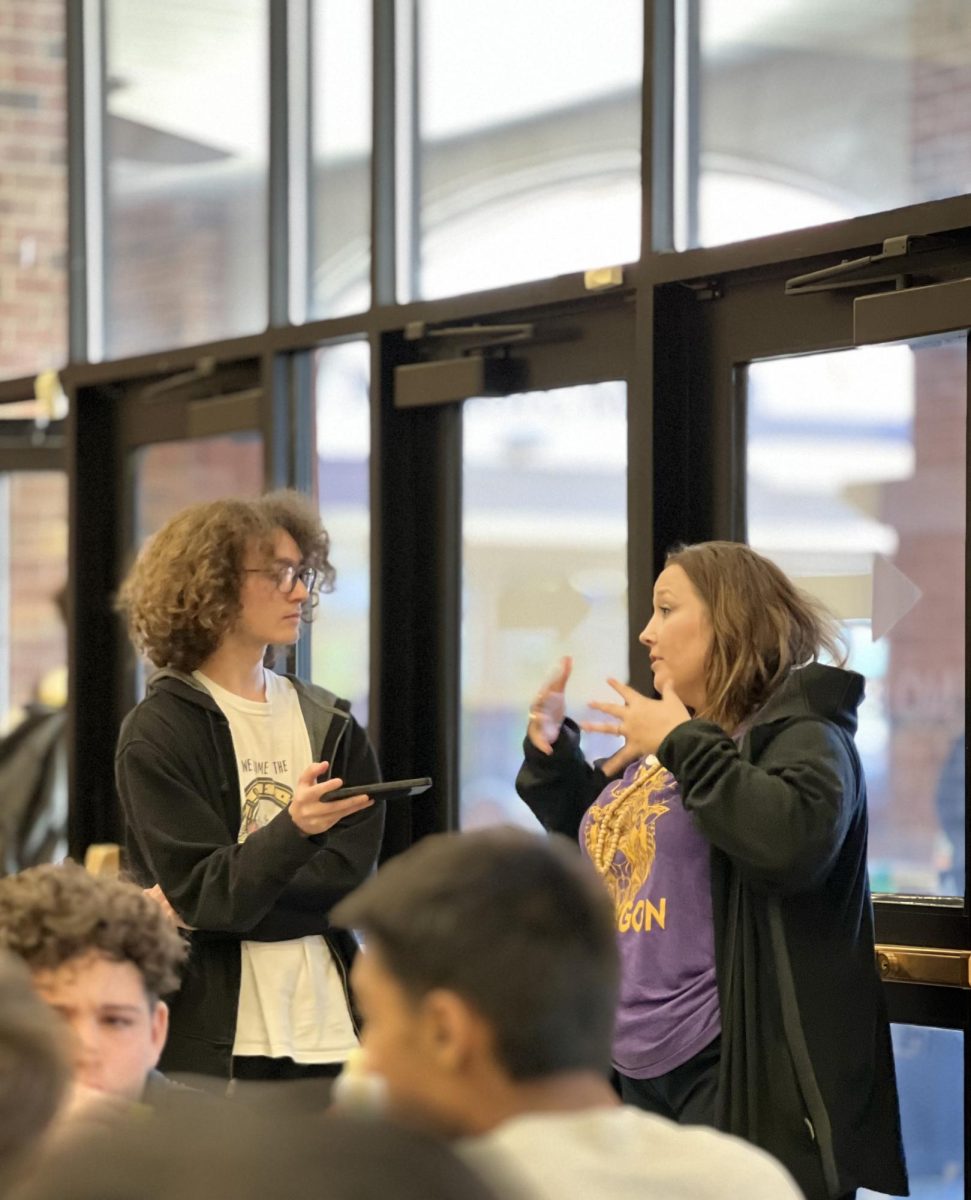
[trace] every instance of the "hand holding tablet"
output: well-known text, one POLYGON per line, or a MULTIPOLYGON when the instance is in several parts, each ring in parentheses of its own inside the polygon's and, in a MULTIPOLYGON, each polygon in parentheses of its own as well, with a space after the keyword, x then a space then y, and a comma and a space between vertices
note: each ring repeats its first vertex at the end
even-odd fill
POLYGON ((395 799, 414 796, 424 792, 433 785, 430 776, 412 779, 380 782, 340 788, 321 797, 323 803, 359 795, 367 795, 373 798, 395 799))

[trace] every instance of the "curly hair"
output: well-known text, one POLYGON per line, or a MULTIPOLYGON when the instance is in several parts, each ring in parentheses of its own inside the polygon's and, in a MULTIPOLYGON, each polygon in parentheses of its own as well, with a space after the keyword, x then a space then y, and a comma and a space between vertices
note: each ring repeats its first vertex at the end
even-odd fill
POLYGON ((824 650, 841 666, 846 662, 845 648, 836 618, 816 599, 795 586, 778 566, 746 545, 725 540, 677 546, 666 557, 665 566, 680 565, 707 609, 712 628, 712 643, 706 668, 706 705, 698 714, 732 731, 765 703, 791 670, 818 659, 824 650))
POLYGON ((0 947, 22 959, 31 971, 53 968, 93 951, 115 962, 130 962, 139 972, 150 1000, 175 992, 179 984, 179 970, 188 950, 185 942, 159 906, 135 884, 116 879, 93 876, 76 864, 68 862, 60 865, 43 864, 0 879, 0 947))
MULTIPOLYGON (((330 541, 315 507, 306 497, 292 490, 279 490, 255 499, 231 498, 193 505, 174 516, 147 542, 119 590, 116 607, 126 615, 133 644, 157 667, 169 666, 189 673, 197 668, 216 650, 239 616, 245 555, 253 543, 270 560, 276 534, 281 528, 297 542, 303 561, 317 570, 320 591, 332 591, 336 573, 329 559, 330 541)), ((304 605, 303 619, 309 621, 318 598, 313 594, 304 605)))

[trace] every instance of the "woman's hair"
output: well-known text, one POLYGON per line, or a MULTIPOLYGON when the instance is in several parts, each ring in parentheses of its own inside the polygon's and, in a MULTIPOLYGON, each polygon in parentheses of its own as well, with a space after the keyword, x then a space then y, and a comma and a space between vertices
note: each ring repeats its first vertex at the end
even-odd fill
POLYGON ((179 969, 186 956, 186 944, 161 907, 134 884, 113 878, 92 876, 76 863, 67 862, 61 865, 43 864, 0 879, 0 948, 24 961, 30 971, 57 968, 71 960, 93 952, 115 962, 130 962, 141 975, 148 998, 152 1001, 177 989, 179 982, 179 969))
MULTIPOLYGON (((191 673, 215 651, 240 614, 244 561, 251 542, 269 559, 273 556, 275 535, 281 528, 297 542, 303 562, 317 569, 320 590, 331 591, 336 573, 329 559, 330 540, 311 501, 297 492, 282 489, 255 499, 227 499, 193 505, 173 517, 147 542, 120 589, 116 606, 126 615, 132 641, 157 667, 168 666, 191 673)), ((309 621, 317 598, 313 595, 304 606, 304 619, 309 621)))
POLYGON ((665 566, 680 565, 708 610, 713 639, 706 670, 706 704, 699 714, 731 731, 761 707, 792 670, 818 659, 824 650, 841 666, 846 662, 845 644, 835 617, 816 599, 796 587, 774 563, 740 542, 714 541, 674 548, 667 556, 665 566))

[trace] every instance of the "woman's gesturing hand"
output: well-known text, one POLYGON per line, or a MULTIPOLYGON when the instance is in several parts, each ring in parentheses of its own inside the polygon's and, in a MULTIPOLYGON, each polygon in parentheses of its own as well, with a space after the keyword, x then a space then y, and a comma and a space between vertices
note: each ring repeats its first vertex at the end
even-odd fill
POLYGON ((649 698, 615 679, 610 678, 606 681, 621 697, 622 703, 614 704, 592 701, 589 706, 612 717, 611 721, 581 722, 581 728, 587 731, 606 733, 624 738, 625 745, 603 764, 605 775, 611 776, 621 771, 631 763, 645 755, 653 754, 664 739, 675 727, 691 719, 690 713, 678 697, 671 682, 666 683, 658 700, 649 698))
POLYGON ((562 659, 558 670, 552 679, 542 686, 530 706, 527 736, 531 744, 549 756, 553 751, 553 744, 558 737, 565 714, 565 688, 571 674, 573 662, 571 657, 567 656, 562 659))
POLYGON ((328 762, 310 763, 300 776, 295 795, 288 808, 288 814, 302 834, 309 837, 322 833, 350 814, 371 806, 375 802, 365 793, 330 802, 326 798, 329 793, 343 787, 343 782, 339 777, 318 782, 318 777, 328 769, 328 762))

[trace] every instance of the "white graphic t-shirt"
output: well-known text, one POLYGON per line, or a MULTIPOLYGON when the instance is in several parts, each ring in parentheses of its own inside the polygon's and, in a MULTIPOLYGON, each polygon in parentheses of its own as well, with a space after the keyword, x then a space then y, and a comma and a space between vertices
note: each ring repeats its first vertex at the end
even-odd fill
MULTIPOLYGON (((241 977, 234 1051, 235 1056, 289 1057, 302 1064, 343 1062, 357 1043, 337 965, 321 935, 314 935, 281 942, 241 942, 241 977)), ((266 670, 266 701, 260 702, 238 697, 196 671, 193 676, 208 690, 228 720, 235 753, 241 793, 240 842, 283 812, 293 797, 299 776, 314 759, 296 692, 288 679, 266 670)))

